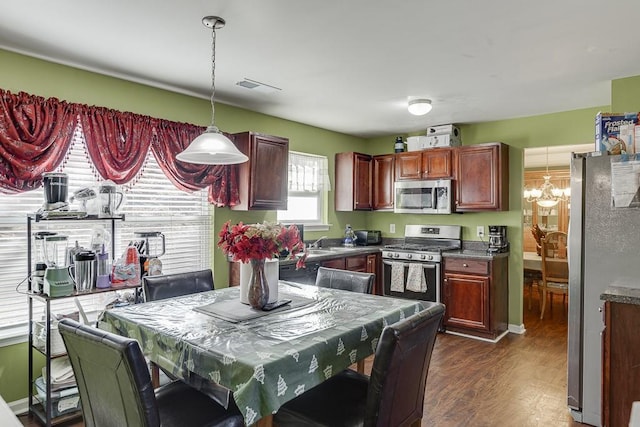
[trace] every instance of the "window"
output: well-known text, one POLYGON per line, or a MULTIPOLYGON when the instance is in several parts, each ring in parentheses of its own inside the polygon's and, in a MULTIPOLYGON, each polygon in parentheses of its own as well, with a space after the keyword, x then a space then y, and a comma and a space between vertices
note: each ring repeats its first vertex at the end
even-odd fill
POLYGON ((286 223, 302 223, 306 227, 321 226, 327 223, 327 193, 329 189, 328 166, 327 157, 310 154, 290 151, 288 163, 288 209, 284 211, 278 210, 277 215, 278 221, 286 223))
MULTIPOLYGON (((166 237, 166 253, 160 257, 164 272, 179 272, 210 267, 210 209, 205 191, 186 193, 175 188, 162 172, 153 155, 149 152, 146 164, 139 178, 121 190, 126 194, 119 212, 125 214, 125 221, 116 221, 116 259, 120 256, 130 241, 135 240, 134 231, 161 231, 166 237)), ((30 192, 13 195, 0 194, 0 263, 2 271, 0 275, 0 336, 25 336, 28 313, 27 297, 15 290, 26 291, 28 274, 27 261, 26 214, 35 212, 42 207, 44 199, 42 188, 30 192)), ((87 187, 96 187, 99 180, 94 173, 84 149, 84 138, 78 128, 62 171, 69 175, 69 197, 77 190, 87 187)), ((40 221, 32 231, 53 231, 68 236, 68 246, 77 243, 84 247, 89 247, 91 236, 95 227, 102 226, 110 233, 109 222, 40 221)), ((80 301, 85 311, 99 310, 116 296, 113 292, 82 297, 80 301)), ((77 310, 73 298, 52 302, 52 312, 57 313, 67 313, 77 310)), ((34 318, 39 319, 44 311, 34 303, 34 318)), ((32 247, 33 262, 42 256, 32 247)), ((72 204, 71 209, 77 209, 78 205, 72 204)))

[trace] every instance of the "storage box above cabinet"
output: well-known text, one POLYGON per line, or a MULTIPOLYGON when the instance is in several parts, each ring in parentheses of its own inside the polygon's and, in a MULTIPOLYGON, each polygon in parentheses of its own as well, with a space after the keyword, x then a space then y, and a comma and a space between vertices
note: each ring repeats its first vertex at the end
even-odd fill
POLYGON ((352 152, 336 153, 335 158, 335 211, 342 211, 367 210, 372 210, 372 158, 370 155, 352 152))
POLYGON ((239 150, 250 158, 247 162, 237 165, 240 203, 231 209, 235 210, 287 210, 288 163, 289 141, 285 138, 250 132, 233 134, 235 144, 239 150))

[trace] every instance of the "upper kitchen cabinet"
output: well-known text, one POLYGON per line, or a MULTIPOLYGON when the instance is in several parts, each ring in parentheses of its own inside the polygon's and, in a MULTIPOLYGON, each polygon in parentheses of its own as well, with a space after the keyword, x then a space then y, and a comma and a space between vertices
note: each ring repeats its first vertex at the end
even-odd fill
POLYGON ((508 161, 509 153, 508 146, 502 143, 488 143, 475 145, 458 147, 454 152, 454 174, 456 190, 455 199, 455 211, 460 212, 487 211, 501 211, 509 209, 509 172, 508 161))
POLYGON ((394 173, 395 158, 394 154, 373 156, 373 177, 372 181, 373 191, 373 210, 393 210, 394 202, 394 193, 393 189, 395 172, 394 173))
POLYGON ((367 210, 372 210, 372 156, 354 152, 336 153, 335 158, 335 211, 342 211, 367 210))
POLYGON ((450 178, 453 176, 452 171, 452 154, 453 150, 450 148, 434 148, 425 150, 400 153, 395 155, 396 168, 395 172, 396 180, 412 180, 433 179, 450 178))
POLYGON ((233 134, 237 148, 249 157, 248 161, 238 165, 238 176, 240 203, 231 209, 237 210, 287 210, 288 163, 289 141, 285 138, 249 132, 233 134))

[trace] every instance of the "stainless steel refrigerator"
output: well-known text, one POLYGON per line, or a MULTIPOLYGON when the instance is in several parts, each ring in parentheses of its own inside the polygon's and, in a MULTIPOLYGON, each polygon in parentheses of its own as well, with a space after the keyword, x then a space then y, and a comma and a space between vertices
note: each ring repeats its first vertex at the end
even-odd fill
MULTIPOLYGON (((614 166, 617 176, 612 180, 612 162, 622 162, 621 156, 595 156, 591 153, 586 155, 574 154, 571 163, 571 190, 569 236, 569 297, 568 352, 568 404, 574 420, 596 426, 601 426, 602 332, 604 328, 602 308, 605 304, 599 299, 602 292, 612 284, 640 287, 637 271, 640 260, 640 207, 614 207, 612 203, 612 182, 617 196, 621 187, 618 173, 620 164, 614 166)), ((638 174, 629 174, 630 186, 637 186, 638 174)))

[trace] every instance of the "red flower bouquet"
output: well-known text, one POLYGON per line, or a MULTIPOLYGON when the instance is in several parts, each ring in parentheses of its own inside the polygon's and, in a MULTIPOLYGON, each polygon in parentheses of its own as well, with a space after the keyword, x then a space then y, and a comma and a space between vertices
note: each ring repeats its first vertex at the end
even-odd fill
POLYGON ((285 250, 289 252, 288 259, 295 259, 299 253, 303 253, 296 263, 296 269, 304 268, 306 256, 304 249, 304 242, 300 239, 299 232, 296 226, 292 225, 288 227, 282 225, 265 222, 261 224, 245 224, 241 222, 236 225, 231 225, 231 221, 227 221, 220 230, 218 245, 225 254, 231 256, 234 261, 248 262, 252 260, 263 260, 276 258, 285 250))

